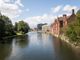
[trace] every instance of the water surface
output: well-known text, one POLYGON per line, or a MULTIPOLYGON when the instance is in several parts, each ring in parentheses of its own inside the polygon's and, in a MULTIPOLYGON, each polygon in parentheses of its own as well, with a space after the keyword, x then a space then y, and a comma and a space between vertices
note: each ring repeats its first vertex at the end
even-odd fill
MULTIPOLYGON (((29 32, 27 35, 23 36, 18 36, 12 39, 11 42, 7 43, 0 43, 0 60, 80 60, 75 54, 75 53, 71 47, 67 44, 64 42, 63 42, 60 40, 48 34, 43 33, 39 32, 29 32)), ((78 57, 80 55, 79 53, 78 57)))

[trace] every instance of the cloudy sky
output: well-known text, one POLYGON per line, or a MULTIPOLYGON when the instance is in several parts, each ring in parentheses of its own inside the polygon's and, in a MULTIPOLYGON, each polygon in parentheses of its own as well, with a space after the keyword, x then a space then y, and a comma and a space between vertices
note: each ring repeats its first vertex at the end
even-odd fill
POLYGON ((37 27, 35 26, 39 23, 46 23, 51 24, 54 20, 55 18, 62 15, 63 14, 71 15, 69 14, 71 14, 71 10, 74 9, 77 11, 80 7, 80 0, 0 0, 0 9, 1 13, 7 16, 11 19, 13 24, 16 22, 21 21, 19 20, 23 20, 27 22, 32 27, 37 27))

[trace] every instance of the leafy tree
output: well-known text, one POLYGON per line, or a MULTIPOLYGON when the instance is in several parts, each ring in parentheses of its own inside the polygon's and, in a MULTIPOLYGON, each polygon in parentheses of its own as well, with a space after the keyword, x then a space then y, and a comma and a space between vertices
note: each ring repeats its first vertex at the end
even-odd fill
POLYGON ((10 36, 15 34, 14 29, 13 31, 13 26, 11 21, 7 16, 1 15, 0 18, 0 26, 1 24, 0 29, 1 32, 0 33, 2 36, 10 36))
POLYGON ((18 25, 18 24, 19 23, 15 22, 14 30, 17 31, 18 25))
POLYGON ((4 26, 5 28, 5 23, 4 22, 1 18, 0 16, 0 38, 3 37, 5 32, 4 33, 5 29, 4 26))
POLYGON ((27 23, 23 21, 19 21, 18 23, 15 23, 15 28, 18 32, 27 33, 28 32, 30 28, 28 24, 27 23))
POLYGON ((13 26, 11 20, 7 17, 3 15, 2 18, 4 20, 5 24, 5 34, 7 35, 11 35, 15 34, 14 31, 13 26))

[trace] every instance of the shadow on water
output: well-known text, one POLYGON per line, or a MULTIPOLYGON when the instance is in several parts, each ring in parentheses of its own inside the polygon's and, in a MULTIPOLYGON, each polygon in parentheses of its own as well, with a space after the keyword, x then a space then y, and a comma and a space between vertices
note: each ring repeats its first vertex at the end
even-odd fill
POLYGON ((16 40, 15 44, 22 48, 24 48, 28 45, 29 41, 28 39, 28 35, 23 35, 19 36, 15 37, 17 38, 13 38, 16 40))

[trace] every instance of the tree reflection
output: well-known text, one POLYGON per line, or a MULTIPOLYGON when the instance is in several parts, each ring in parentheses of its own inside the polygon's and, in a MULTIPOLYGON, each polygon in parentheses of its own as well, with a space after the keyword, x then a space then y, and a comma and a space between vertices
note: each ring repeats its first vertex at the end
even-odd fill
POLYGON ((24 48, 28 45, 29 41, 28 39, 28 35, 24 35, 20 36, 17 36, 16 39, 16 43, 19 47, 24 48))
POLYGON ((2 39, 0 37, 0 44, 6 44, 7 43, 12 44, 13 38, 15 37, 9 37, 2 39))
POLYGON ((3 44, 1 41, 0 44, 0 60, 4 60, 10 56, 12 49, 12 38, 5 39, 6 41, 5 43, 3 40, 3 44), (8 40, 10 41, 7 41, 8 40))

